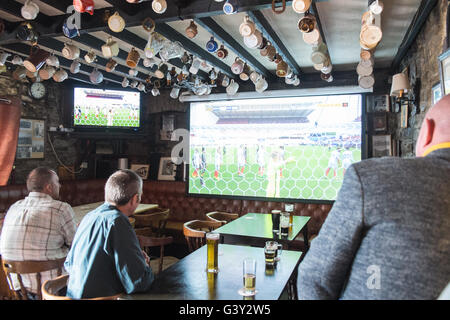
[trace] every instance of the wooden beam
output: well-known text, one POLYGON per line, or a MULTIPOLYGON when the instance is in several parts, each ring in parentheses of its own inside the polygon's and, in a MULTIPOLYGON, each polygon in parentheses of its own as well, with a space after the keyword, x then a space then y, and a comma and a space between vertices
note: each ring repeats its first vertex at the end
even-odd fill
POLYGON ((232 73, 230 67, 222 61, 205 50, 166 24, 162 23, 160 24, 156 24, 155 31, 171 41, 178 41, 182 44, 183 48, 199 58, 204 60, 209 63, 210 66, 215 68, 215 70, 220 71, 224 74, 231 78, 235 78, 235 74, 232 73))
POLYGON ((73 1, 71 0, 39 0, 39 1, 48 5, 65 13, 67 12, 67 8, 72 5, 73 5, 73 1))
POLYGON ((438 0, 422 0, 420 5, 400 45, 391 65, 392 73, 396 73, 399 67, 402 60, 405 56, 418 35, 431 12, 438 2, 438 0))
POLYGON ((196 23, 201 26, 214 36, 217 41, 223 43, 229 50, 233 51, 236 55, 242 59, 251 67, 257 72, 263 75, 266 79, 270 80, 274 75, 268 70, 255 58, 245 49, 228 33, 214 21, 214 19, 210 17, 203 18, 195 19, 196 23))
POLYGON ((278 36, 262 13, 259 11, 251 11, 247 13, 261 32, 262 32, 263 36, 267 38, 272 44, 276 49, 278 53, 288 65, 295 74, 300 75, 302 71, 291 54, 278 36))

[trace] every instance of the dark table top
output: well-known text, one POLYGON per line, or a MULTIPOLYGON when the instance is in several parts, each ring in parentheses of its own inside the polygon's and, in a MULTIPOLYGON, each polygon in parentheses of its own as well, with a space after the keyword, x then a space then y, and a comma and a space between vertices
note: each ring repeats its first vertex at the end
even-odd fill
MULTIPOLYGON (((242 216, 237 219, 230 222, 215 230, 215 232, 219 233, 223 236, 230 236, 246 238, 246 239, 254 241, 258 239, 261 241, 272 239, 281 242, 288 242, 294 240, 310 219, 310 216, 293 216, 293 225, 289 228, 289 232, 287 236, 281 236, 278 234, 272 232, 272 219, 271 214, 253 213, 248 213, 242 216)), ((227 243, 226 238, 224 243, 227 243)))
POLYGON ((244 300, 244 297, 238 294, 238 290, 243 287, 242 268, 244 258, 248 257, 255 258, 257 262, 256 279, 256 292, 255 300, 278 300, 286 284, 298 266, 302 252, 283 250, 280 260, 272 273, 266 271, 264 253, 264 249, 246 246, 219 244, 218 266, 220 271, 216 274, 209 274, 205 271, 207 258, 206 245, 198 249, 164 271, 156 278, 149 292, 122 296, 121 299, 136 300, 244 300))

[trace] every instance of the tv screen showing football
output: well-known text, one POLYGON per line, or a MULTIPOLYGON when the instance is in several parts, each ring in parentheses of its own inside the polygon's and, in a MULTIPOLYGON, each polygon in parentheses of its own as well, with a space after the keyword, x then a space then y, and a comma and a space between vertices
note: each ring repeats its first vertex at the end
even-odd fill
POLYGON ((199 195, 218 195, 257 198, 270 198, 308 200, 335 200, 342 183, 345 170, 353 163, 361 160, 362 140, 362 96, 357 94, 341 95, 256 99, 190 103, 190 140, 189 193, 199 195))
POLYGON ((138 92, 119 90, 107 90, 91 88, 74 88, 74 126, 101 127, 136 128, 140 126, 140 93, 138 92))

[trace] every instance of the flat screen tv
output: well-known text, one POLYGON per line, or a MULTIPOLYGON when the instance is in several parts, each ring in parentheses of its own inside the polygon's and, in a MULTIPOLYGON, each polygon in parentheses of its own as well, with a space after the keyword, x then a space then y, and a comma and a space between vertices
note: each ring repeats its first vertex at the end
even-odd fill
POLYGON ((93 88, 75 87, 73 94, 73 124, 75 128, 140 128, 140 100, 141 102, 140 92, 121 90, 114 90, 93 88))
POLYGON ((362 159, 363 131, 362 96, 358 94, 340 95, 255 99, 207 102, 193 102, 190 106, 189 172, 188 193, 192 195, 230 196, 235 197, 274 199, 315 202, 329 202, 334 201, 342 184, 344 172, 349 165, 362 159))

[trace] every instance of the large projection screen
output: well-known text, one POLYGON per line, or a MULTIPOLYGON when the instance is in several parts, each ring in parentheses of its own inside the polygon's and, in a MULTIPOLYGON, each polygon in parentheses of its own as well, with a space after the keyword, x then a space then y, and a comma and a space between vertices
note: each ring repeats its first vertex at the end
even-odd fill
POLYGON ((362 159, 362 97, 359 93, 351 95, 339 95, 239 100, 191 103, 190 107, 189 172, 188 193, 192 195, 230 196, 234 197, 324 201, 334 201, 342 184, 344 172, 349 165, 362 159))

